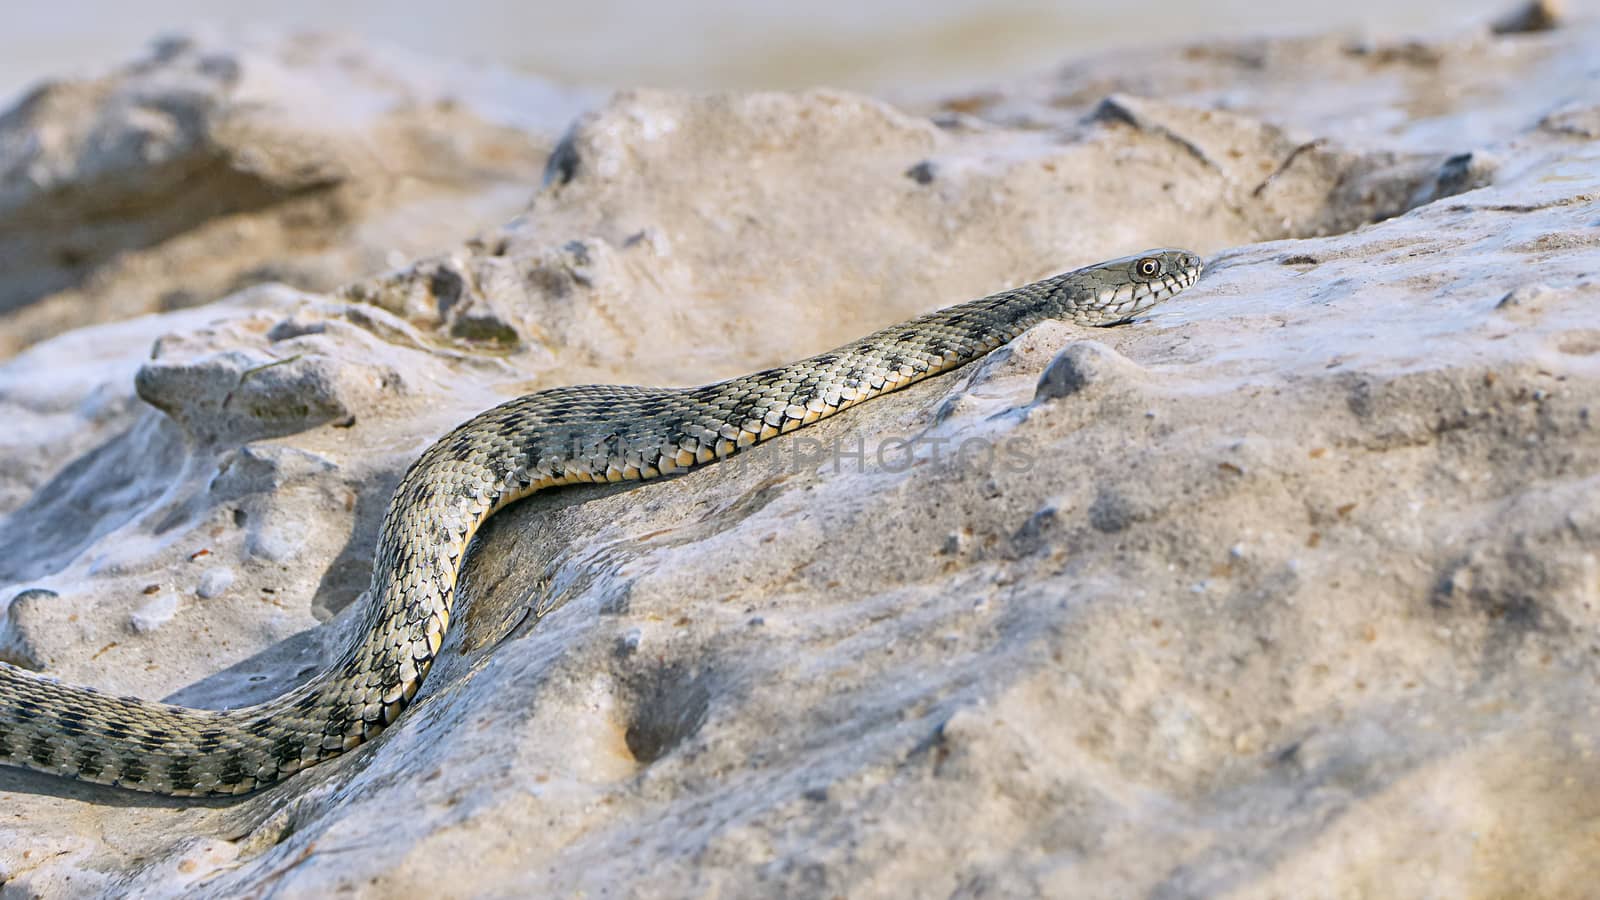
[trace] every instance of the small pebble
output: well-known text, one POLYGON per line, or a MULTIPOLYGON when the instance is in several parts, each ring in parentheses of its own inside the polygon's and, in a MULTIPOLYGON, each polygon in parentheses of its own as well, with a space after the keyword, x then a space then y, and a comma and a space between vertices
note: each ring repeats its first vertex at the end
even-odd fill
POLYGON ((158 629, 173 619, 178 607, 178 598, 175 593, 164 592, 153 598, 130 616, 130 624, 137 633, 149 633, 158 629))
POLYGON ((203 599, 212 599, 226 592, 234 584, 235 576, 231 569, 226 567, 217 567, 208 570, 202 575, 196 590, 199 597, 203 599))

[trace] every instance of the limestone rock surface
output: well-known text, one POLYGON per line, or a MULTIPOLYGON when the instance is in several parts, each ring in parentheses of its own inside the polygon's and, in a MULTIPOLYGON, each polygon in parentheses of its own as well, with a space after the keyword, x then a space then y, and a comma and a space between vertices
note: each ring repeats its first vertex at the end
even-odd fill
MULTIPOLYGON (((521 214, 367 278, 253 286, 204 305, 60 333, 1 364, 0 658, 74 681, 204 707, 264 700, 324 665, 355 621, 388 491, 429 441, 472 413, 532 389, 592 381, 690 385, 813 354, 916 313, 1108 257, 1173 244, 1208 256, 1198 285, 1125 328, 1041 324, 986 359, 688 476, 630 488, 592 487, 541 494, 491 519, 466 566, 456 623, 415 707, 377 741, 238 803, 180 803, 0 769, 0 884, 17 895, 438 896, 1583 896, 1600 878, 1600 716, 1600 160, 1589 124, 1600 114, 1599 23, 1408 39, 1246 38, 1077 62, 1038 80, 942 98, 629 92, 595 104, 553 135, 521 214)), ((252 183, 321 185, 333 169, 274 166, 252 183)), ((432 242, 439 219, 399 204, 389 226, 432 242)), ((360 68, 319 83, 318 104, 370 90, 360 68)), ((0 124, 12 136, 56 122, 37 99, 0 124)), ((358 235, 328 236, 330 269, 368 252, 358 235)), ((3 216, 44 203, 0 176, 3 216)), ((181 214, 152 178, 144 202, 181 214)), ((115 119, 116 93, 78 109, 115 119)), ((86 162, 63 185, 100 178, 86 162)))
POLYGON ((94 78, 42 82, 0 117, 0 338, 0 359, 69 328, 199 305, 252 285, 275 281, 323 291, 450 246, 475 230, 495 226, 519 212, 555 136, 590 97, 530 79, 455 65, 337 37, 264 33, 244 39, 174 36, 155 41, 144 57, 94 78))

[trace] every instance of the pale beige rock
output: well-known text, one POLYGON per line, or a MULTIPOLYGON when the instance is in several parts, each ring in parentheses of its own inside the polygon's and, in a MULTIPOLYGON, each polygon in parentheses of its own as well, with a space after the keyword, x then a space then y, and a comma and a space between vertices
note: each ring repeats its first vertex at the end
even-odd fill
POLYGON ((1200 284, 1131 327, 1091 331, 1045 322, 980 362, 697 473, 627 490, 599 486, 534 497, 490 522, 463 577, 464 608, 417 705, 379 741, 238 804, 190 806, 0 769, 0 880, 27 894, 655 896, 1581 896, 1598 880, 1595 694, 1600 646, 1600 290, 1594 220, 1600 165, 1583 139, 1541 121, 1600 105, 1594 81, 1569 82, 1600 30, 1580 23, 1545 33, 1413 42, 1399 55, 1305 39, 1251 39, 1249 60, 1215 46, 1141 55, 1149 91, 1130 83, 1128 60, 1077 65, 1063 78, 1107 90, 1051 107, 1027 87, 938 122, 852 95, 623 95, 583 116, 561 143, 529 211, 504 230, 329 296, 262 287, 206 307, 65 334, 0 366, 0 408, 16 411, 0 540, 10 611, 0 630, 4 658, 118 690, 218 706, 268 697, 328 660, 362 588, 387 491, 427 441, 464 416, 520 391, 592 379, 681 384, 751 370, 825 348, 882 323, 1069 266, 1158 244, 1191 245, 1211 258, 1200 284), (171 621, 144 634, 124 623, 162 591, 181 599, 171 621), (1333 130, 1330 111, 1359 105, 1366 123, 1333 130), (220 565, 235 578, 209 598, 197 586, 220 565))
POLYGON ((267 34, 245 42, 173 37, 155 42, 146 57, 102 77, 42 84, 0 116, 0 323, 0 359, 67 328, 204 303, 252 284, 275 280, 322 291, 455 243, 518 212, 558 130, 587 98, 531 80, 448 65, 335 37, 267 34))
POLYGON ((1491 24, 1491 30, 1497 34, 1515 34, 1550 30, 1559 26, 1566 17, 1565 3, 1558 0, 1532 0, 1497 18, 1491 24))

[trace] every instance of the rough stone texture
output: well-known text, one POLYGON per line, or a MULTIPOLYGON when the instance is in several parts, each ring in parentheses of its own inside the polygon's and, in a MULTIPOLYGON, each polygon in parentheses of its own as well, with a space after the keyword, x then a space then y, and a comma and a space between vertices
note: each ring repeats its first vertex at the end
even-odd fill
POLYGON ((44 83, 0 115, 0 301, 0 359, 70 327, 206 303, 248 285, 274 280, 324 290, 452 245, 475 230, 499 224, 519 211, 553 138, 584 100, 536 82, 439 63, 335 38, 267 35, 243 44, 179 37, 157 40, 146 57, 99 78, 44 83))
POLYGON ((1590 57, 1600 26, 1577 22, 1553 30, 1355 45, 1326 38, 1248 39, 1076 64, 1045 80, 901 110, 853 95, 621 95, 581 117, 555 149, 529 211, 499 231, 329 296, 262 286, 203 307, 63 334, 0 367, 3 481, 0 656, 67 678, 201 706, 261 700, 324 663, 349 623, 389 488, 429 439, 476 410, 528 389, 591 380, 686 384, 812 353, 915 312, 1147 245, 1188 245, 1211 258, 1200 284, 1131 327, 1091 332, 1046 322, 981 362, 686 477, 630 489, 584 488, 535 497, 490 522, 464 575, 462 612, 417 706, 378 742, 238 804, 180 804, 0 769, 0 881, 17 894, 277 895, 976 896, 1584 896, 1600 877, 1596 694, 1600 663, 1600 226, 1600 159, 1583 130, 1600 108, 1590 57))

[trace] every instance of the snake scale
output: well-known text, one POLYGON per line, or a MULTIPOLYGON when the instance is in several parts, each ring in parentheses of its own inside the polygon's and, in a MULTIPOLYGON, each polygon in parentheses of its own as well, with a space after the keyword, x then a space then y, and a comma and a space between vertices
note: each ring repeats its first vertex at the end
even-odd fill
POLYGON ((675 389, 589 385, 539 391, 483 412, 442 437, 411 466, 398 486, 382 523, 364 619, 335 663, 296 688, 258 705, 226 710, 185 708, 73 686, 0 662, 0 763, 141 791, 183 796, 245 794, 369 741, 397 718, 413 699, 449 628, 459 567, 477 528, 498 509, 542 489, 565 484, 647 479, 699 466, 982 356, 1046 318, 1093 326, 1120 324, 1194 283, 1202 260, 1185 250, 1157 250, 1088 267, 934 312, 800 362, 709 385, 675 389))

